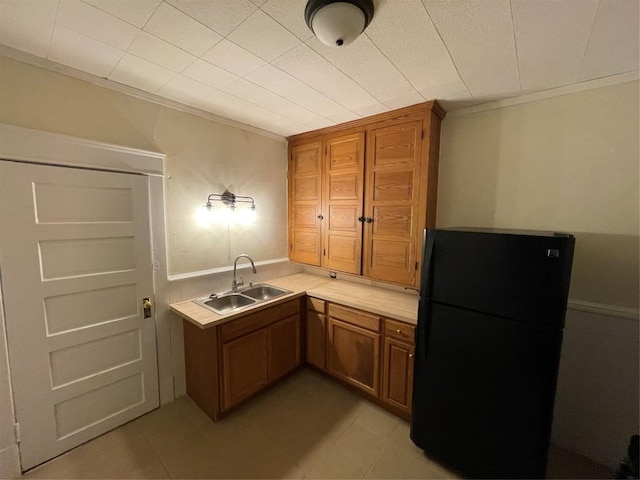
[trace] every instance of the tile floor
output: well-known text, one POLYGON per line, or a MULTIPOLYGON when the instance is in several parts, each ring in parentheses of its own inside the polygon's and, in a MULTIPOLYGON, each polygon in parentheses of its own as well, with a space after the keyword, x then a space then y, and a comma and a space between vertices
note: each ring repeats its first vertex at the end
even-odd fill
MULTIPOLYGON (((213 423, 188 397, 184 397, 83 445, 26 473, 23 478, 290 478, 347 478, 351 479, 374 478, 458 478, 457 474, 430 460, 410 441, 408 424, 321 375, 305 369, 274 388, 254 399, 223 420, 213 423)), ((552 449, 548 478, 612 478, 612 472, 580 456, 558 449, 552 449)))

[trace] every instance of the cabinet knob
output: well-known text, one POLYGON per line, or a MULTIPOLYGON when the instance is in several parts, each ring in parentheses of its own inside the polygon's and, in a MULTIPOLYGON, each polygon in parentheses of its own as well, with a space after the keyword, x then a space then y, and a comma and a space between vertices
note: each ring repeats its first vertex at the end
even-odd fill
POLYGON ((409 353, 409 358, 413 358, 414 356, 414 354, 413 353, 409 353))
POLYGON ((364 216, 360 216, 359 218, 358 216, 358 221, 362 223, 364 223, 366 219, 364 216))
POLYGON ((373 222, 373 218, 371 217, 367 217, 366 220, 366 222, 370 224, 371 223, 373 222))
POLYGON ((319 215, 316 217, 320 220, 323 220, 324 216, 323 218, 323 215, 319 215))

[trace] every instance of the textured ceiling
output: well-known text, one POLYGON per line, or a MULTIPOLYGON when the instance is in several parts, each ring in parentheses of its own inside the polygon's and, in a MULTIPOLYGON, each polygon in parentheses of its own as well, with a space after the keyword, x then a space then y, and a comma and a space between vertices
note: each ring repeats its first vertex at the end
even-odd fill
POLYGON ((445 108, 452 109, 638 70, 640 0, 377 0, 374 18, 364 34, 348 47, 333 49, 322 45, 304 24, 304 0, 0 0, 0 43, 32 55, 282 135, 306 131, 433 99, 444 101, 445 108))

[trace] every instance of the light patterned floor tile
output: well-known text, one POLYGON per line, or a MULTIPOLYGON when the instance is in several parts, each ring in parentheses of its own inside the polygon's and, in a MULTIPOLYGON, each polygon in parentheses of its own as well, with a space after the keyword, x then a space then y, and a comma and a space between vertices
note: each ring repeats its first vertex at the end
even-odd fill
POLYGON ((396 429, 400 422, 400 419, 396 416, 381 408, 376 405, 367 403, 364 407, 356 422, 358 424, 385 438, 390 438, 396 429))
POLYGON ((430 460, 425 456, 421 459, 405 451, 396 445, 389 443, 385 448, 370 471, 367 474, 366 478, 373 479, 421 479, 430 478, 428 468, 430 460))
POLYGON ((391 437, 390 442, 404 451, 420 458, 424 456, 423 450, 414 444, 410 437, 410 424, 402 419, 391 437))
MULTIPOLYGON (((24 478, 289 478, 293 479, 312 478, 390 478, 459 478, 456 473, 429 459, 409 438, 410 425, 316 371, 303 370, 279 385, 249 401, 218 422, 212 422, 189 397, 184 397, 79 447, 29 472, 24 478)), ((551 451, 549 466, 549 478, 611 478, 611 471, 580 456, 554 447, 551 451)))

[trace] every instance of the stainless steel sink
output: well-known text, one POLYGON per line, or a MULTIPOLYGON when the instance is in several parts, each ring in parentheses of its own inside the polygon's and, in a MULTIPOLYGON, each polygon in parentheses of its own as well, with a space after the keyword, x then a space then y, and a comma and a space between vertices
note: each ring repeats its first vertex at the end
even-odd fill
POLYGON ((268 285, 264 284, 260 284, 246 289, 241 292, 243 296, 244 295, 253 298, 253 299, 265 301, 290 293, 286 290, 268 285))
POLYGON ((259 284, 250 286, 238 292, 227 292, 219 294, 214 294, 208 297, 192 300, 197 304, 213 311, 219 314, 228 314, 248 307, 254 305, 274 299, 293 292, 266 284, 259 284))
POLYGON ((256 303, 256 300, 240 294, 227 294, 229 295, 212 298, 210 298, 202 303, 203 306, 209 307, 219 313, 227 313, 256 303))

